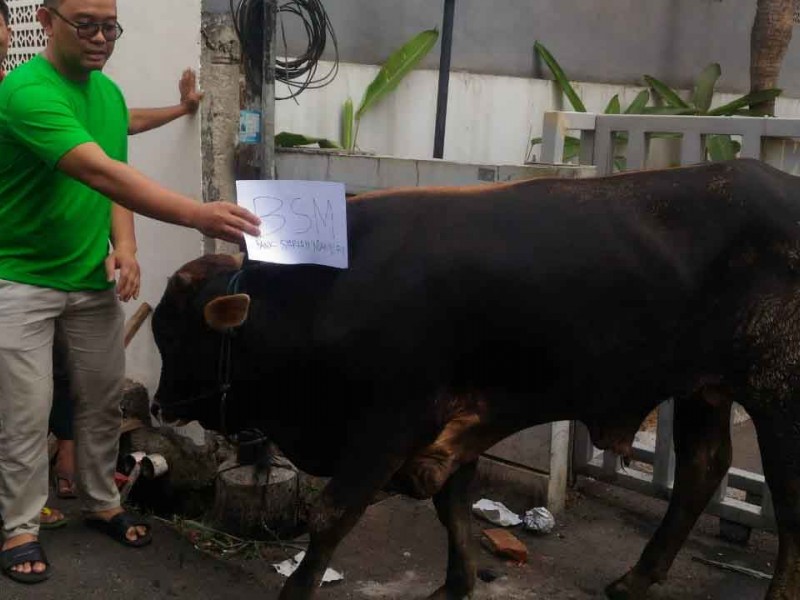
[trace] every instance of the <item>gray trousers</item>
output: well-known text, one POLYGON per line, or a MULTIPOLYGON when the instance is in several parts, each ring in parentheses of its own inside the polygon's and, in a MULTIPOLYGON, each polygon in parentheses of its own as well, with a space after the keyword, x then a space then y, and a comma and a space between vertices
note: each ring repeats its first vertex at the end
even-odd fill
POLYGON ((68 349, 68 367, 75 398, 74 415, 78 489, 85 512, 95 512, 120 507, 120 499, 113 480, 117 460, 121 417, 120 405, 125 368, 123 340, 123 314, 113 291, 66 292, 0 280, 0 514, 4 520, 3 532, 6 539, 24 533, 38 535, 40 511, 48 497, 48 459, 47 446, 48 422, 52 400, 52 353, 54 334, 57 327, 68 349))

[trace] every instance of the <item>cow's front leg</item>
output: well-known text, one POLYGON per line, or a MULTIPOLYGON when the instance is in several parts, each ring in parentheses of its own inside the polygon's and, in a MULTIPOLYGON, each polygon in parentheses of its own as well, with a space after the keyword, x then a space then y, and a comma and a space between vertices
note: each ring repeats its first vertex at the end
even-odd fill
MULTIPOLYGON (((332 477, 311 508, 308 526, 310 540, 306 555, 284 586, 279 597, 280 600, 308 600, 314 596, 320 584, 325 571, 337 546, 357 522, 379 490, 383 488, 412 453, 418 427, 415 422, 415 417, 396 412, 383 411, 381 403, 374 413, 362 415, 359 424, 354 424, 350 442, 342 453, 332 477)), ((385 400, 385 406, 394 406, 390 400, 385 400)))
POLYGON ((428 600, 461 600, 469 595, 475 586, 476 576, 475 562, 469 545, 470 541, 471 519, 470 504, 467 491, 476 469, 477 461, 462 466, 450 476, 441 490, 434 496, 433 500, 439 520, 448 531, 448 564, 445 584, 430 596, 428 600))
POLYGON ((624 576, 606 587, 606 595, 613 600, 630 600, 644 598, 650 585, 664 580, 671 565, 698 518, 712 497, 729 467, 731 460, 730 423, 730 402, 725 399, 715 406, 705 401, 703 393, 697 393, 685 399, 676 401, 675 412, 674 438, 676 455, 676 467, 674 487, 665 517, 656 532, 646 546, 637 564, 624 576))
POLYGON ((340 542, 358 521, 375 495, 386 483, 404 460, 399 458, 382 461, 373 460, 371 465, 363 462, 349 461, 328 483, 312 507, 308 524, 310 539, 307 551, 299 566, 286 582, 278 600, 308 600, 313 598, 336 548, 340 542))

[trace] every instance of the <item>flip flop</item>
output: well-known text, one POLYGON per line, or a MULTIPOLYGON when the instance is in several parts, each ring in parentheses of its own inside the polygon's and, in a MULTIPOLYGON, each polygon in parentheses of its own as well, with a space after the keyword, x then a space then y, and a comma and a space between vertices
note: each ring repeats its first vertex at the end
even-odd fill
POLYGON ((57 512, 50 508, 45 506, 40 513, 40 529, 47 530, 57 529, 67 525, 68 519, 63 515, 59 518, 50 521, 46 521, 43 519, 49 518, 57 512))
POLYGON ((38 541, 32 541, 16 547, 0 551, 0 568, 6 576, 15 581, 26 584, 33 584, 42 582, 49 578, 52 570, 41 545, 38 541), (28 562, 32 563, 37 562, 42 562, 46 565, 45 570, 40 573, 32 572, 28 573, 24 573, 13 570, 13 567, 28 562))
POLYGON ((113 517, 109 520, 104 520, 96 518, 86 518, 85 522, 89 527, 97 530, 105 534, 126 546, 133 547, 140 547, 148 545, 152 540, 150 524, 141 518, 127 512, 121 512, 113 517), (138 527, 141 526, 146 527, 147 531, 145 535, 141 536, 135 540, 128 539, 126 535, 127 531, 132 527, 138 527))

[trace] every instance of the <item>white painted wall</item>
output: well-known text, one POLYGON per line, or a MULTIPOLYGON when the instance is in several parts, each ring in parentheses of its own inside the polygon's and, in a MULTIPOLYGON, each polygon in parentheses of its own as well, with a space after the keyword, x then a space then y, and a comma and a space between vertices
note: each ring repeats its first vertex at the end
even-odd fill
MULTIPOLYGON (((451 74, 445 156, 448 160, 494 163, 519 163, 523 161, 529 138, 541 136, 543 111, 559 109, 572 110, 561 98, 552 82, 538 79, 455 72, 451 74)), ((364 115, 358 137, 358 146, 365 151, 411 158, 431 158, 433 147, 438 72, 431 70, 418 70, 409 74, 391 95, 364 115)), ((341 107, 349 95, 357 107, 365 90, 380 68, 375 66, 341 63, 338 79, 323 89, 305 91, 297 101, 280 101, 276 108, 276 131, 288 131, 339 140, 341 107)), ((613 95, 619 93, 623 107, 627 106, 642 88, 577 82, 576 90, 590 112, 602 112, 613 95)), ((800 117, 800 99, 780 98, 777 104, 777 117, 800 117)), ((715 97, 714 106, 726 103, 739 95, 720 94, 715 97)), ((324 73, 326 65, 319 67, 324 73)))
MULTIPOLYGON (((160 106, 176 104, 179 98, 177 83, 185 67, 200 68, 201 0, 118 0, 119 19, 125 30, 106 71, 122 88, 130 107, 160 106)), ((169 188, 199 199, 202 179, 199 117, 183 118, 159 130, 142 134, 130 139, 130 164, 169 188)), ((140 264, 142 268, 142 289, 138 301, 132 301, 125 307, 128 317, 145 301, 155 308, 168 277, 182 264, 202 254, 202 236, 194 231, 162 223, 137 215, 136 222, 140 264)), ((128 376, 144 384, 153 392, 157 382, 161 362, 152 338, 149 319, 128 348, 128 376)))

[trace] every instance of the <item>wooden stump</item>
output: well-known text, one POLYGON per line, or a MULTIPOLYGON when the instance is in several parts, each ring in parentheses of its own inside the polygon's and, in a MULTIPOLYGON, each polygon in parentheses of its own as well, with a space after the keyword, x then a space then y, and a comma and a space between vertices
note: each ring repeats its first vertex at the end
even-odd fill
POLYGON ((216 484, 215 500, 212 518, 216 526, 236 536, 248 539, 271 539, 272 535, 291 530, 297 525, 296 521, 299 493, 297 472, 287 465, 280 464, 272 467, 268 482, 255 481, 253 466, 239 466, 234 460, 228 460, 220 466, 216 484))

